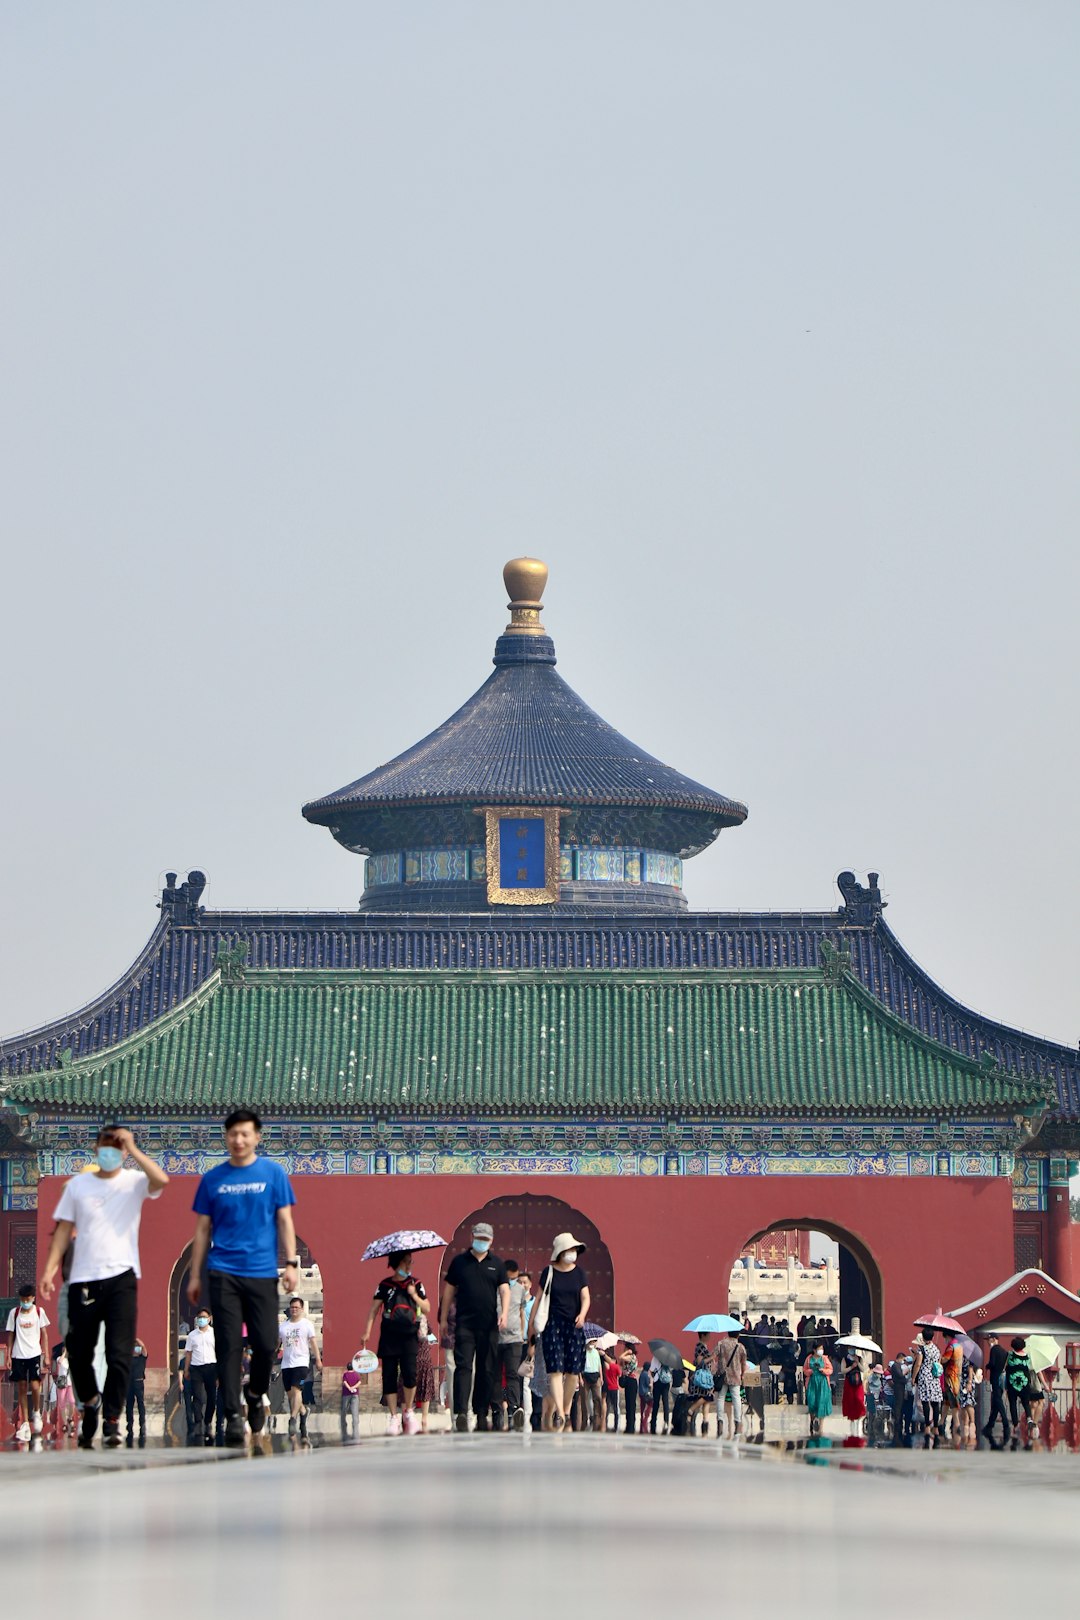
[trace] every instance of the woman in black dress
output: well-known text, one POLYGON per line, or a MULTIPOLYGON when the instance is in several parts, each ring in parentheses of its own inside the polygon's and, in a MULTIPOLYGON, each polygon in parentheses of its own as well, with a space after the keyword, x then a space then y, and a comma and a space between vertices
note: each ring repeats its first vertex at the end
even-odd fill
MULTIPOLYGON (((551 1426, 557 1430, 568 1424, 570 1411, 584 1367, 586 1346, 583 1328, 590 1308, 590 1294, 584 1270, 577 1264, 578 1255, 586 1246, 567 1232, 558 1235, 554 1240, 550 1264, 540 1273, 541 1294, 532 1318, 541 1313, 539 1328, 553 1409, 551 1426)), ((534 1343, 536 1331, 529 1336, 534 1343)))

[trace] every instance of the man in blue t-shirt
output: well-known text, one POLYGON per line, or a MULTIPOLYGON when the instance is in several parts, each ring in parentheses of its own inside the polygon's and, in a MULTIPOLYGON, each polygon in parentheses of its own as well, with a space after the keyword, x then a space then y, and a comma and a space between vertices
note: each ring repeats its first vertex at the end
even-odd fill
POLYGON ((251 1351, 251 1371, 246 1391, 247 1419, 254 1434, 264 1428, 264 1395, 268 1392, 272 1362, 278 1345, 278 1252, 287 1256, 281 1281, 287 1293, 296 1291, 299 1262, 291 1208, 296 1202, 288 1177, 279 1165, 258 1154, 262 1122, 251 1109, 236 1109, 226 1118, 224 1127, 229 1159, 202 1177, 193 1204, 197 1217, 187 1294, 195 1307, 201 1302, 204 1264, 207 1270, 225 1422, 225 1444, 244 1445, 245 1432, 241 1409, 241 1365, 245 1322, 251 1351))

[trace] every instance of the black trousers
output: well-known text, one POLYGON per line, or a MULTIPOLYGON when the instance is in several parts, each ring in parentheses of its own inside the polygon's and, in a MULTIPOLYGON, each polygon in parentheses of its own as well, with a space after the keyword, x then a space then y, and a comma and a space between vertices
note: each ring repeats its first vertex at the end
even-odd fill
POLYGON ((145 1384, 143 1380, 136 1383, 129 1383, 126 1400, 126 1416, 127 1432, 132 1434, 135 1411, 137 1406, 138 1412, 140 1433, 145 1434, 146 1423, 145 1404, 145 1384))
POLYGON ((637 1406, 638 1386, 637 1375, 620 1378, 619 1382, 624 1394, 625 1416, 625 1433, 635 1433, 637 1425, 637 1406))
POLYGON ((260 1397, 268 1392, 272 1364, 278 1342, 278 1279, 242 1277, 212 1269, 208 1274, 218 1361, 217 1365, 226 1423, 241 1415, 241 1394, 243 1327, 246 1322, 251 1355, 249 1394, 260 1397))
POLYGON ((70 1284, 68 1295, 69 1328, 66 1340, 73 1385, 80 1404, 93 1403, 101 1393, 103 1418, 118 1423, 125 1408, 136 1332, 137 1282, 133 1269, 118 1276, 93 1282, 70 1284), (105 1350, 107 1369, 104 1391, 99 1392, 93 1362, 102 1325, 105 1331, 105 1350))
POLYGON ((985 1427, 988 1432, 992 1428, 997 1418, 1001 1418, 1003 1430, 1003 1440, 1008 1440, 1010 1433, 1010 1426, 1009 1417, 1005 1405, 1004 1390, 993 1383, 990 1387, 990 1410, 988 1419, 985 1427))
POLYGON ((382 1363, 382 1390, 384 1395, 397 1395, 399 1380, 404 1390, 414 1390, 417 1382, 417 1364, 419 1341, 417 1334, 391 1334, 384 1330, 379 1340, 378 1353, 382 1363))
POLYGON ((192 1387, 192 1415, 191 1434, 200 1437, 210 1434, 215 1419, 218 1383, 218 1367, 216 1363, 206 1363, 193 1367, 189 1366, 187 1375, 192 1387))
POLYGON ((524 1345, 520 1342, 506 1344, 500 1343, 496 1348, 493 1404, 499 1406, 505 1397, 508 1413, 512 1414, 523 1406, 522 1380, 518 1371, 524 1355, 524 1345), (505 1396, 500 1387, 499 1378, 500 1372, 505 1380, 505 1396))
POLYGON ((1030 1412, 1031 1402, 1029 1394, 1026 1390, 1018 1392, 1008 1387, 1007 1395, 1013 1427, 1019 1427, 1019 1409, 1021 1408, 1030 1421, 1030 1412))
POLYGON ((671 1427, 670 1405, 670 1398, 671 1388, 670 1384, 654 1382, 653 1391, 653 1399, 650 1432, 655 1434, 661 1406, 662 1404, 665 1424, 666 1429, 671 1427))
POLYGON ((475 1414, 487 1418, 491 1400, 497 1345, 497 1329, 493 1321, 490 1326, 476 1323, 458 1316, 455 1336, 454 1409, 457 1414, 469 1411, 471 1393, 471 1407, 475 1414))

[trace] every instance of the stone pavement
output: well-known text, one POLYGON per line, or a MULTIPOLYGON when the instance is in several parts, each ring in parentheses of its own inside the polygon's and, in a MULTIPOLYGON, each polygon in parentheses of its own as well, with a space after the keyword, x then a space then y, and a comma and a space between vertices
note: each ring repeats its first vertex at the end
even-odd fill
POLYGON ((249 1453, 171 1449, 0 1455, 1 1529, 9 1590, 28 1579, 53 1614, 99 1615, 148 1611, 153 1620, 203 1613, 326 1617, 370 1609, 442 1620, 503 1610, 509 1597, 524 1616, 601 1603, 635 1616, 754 1605, 760 1595, 789 1613, 799 1593, 813 1611, 863 1606, 887 1620, 930 1606, 948 1616, 992 1605, 1025 1614, 1069 1601, 1075 1586, 1080 1505, 1080 1458, 1069 1455, 847 1450, 835 1444, 809 1453, 776 1447, 593 1436, 434 1435, 292 1451, 281 1440, 249 1453))

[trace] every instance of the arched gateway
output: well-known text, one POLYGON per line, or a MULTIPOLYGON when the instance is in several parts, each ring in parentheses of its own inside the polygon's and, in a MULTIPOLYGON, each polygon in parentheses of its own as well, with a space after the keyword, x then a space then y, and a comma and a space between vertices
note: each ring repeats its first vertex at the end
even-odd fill
MULTIPOLYGON (((838 1243, 840 1252, 839 1279, 840 1298, 838 1325, 843 1332, 851 1331, 853 1317, 858 1320, 860 1331, 873 1337, 883 1333, 884 1313, 884 1295, 882 1270, 867 1244, 843 1225, 826 1218, 798 1217, 771 1221, 748 1237, 742 1248, 747 1249, 765 1239, 769 1233, 818 1232, 838 1243)), ((799 1309, 799 1281, 806 1268, 801 1266, 791 1266, 796 1292, 788 1307, 778 1304, 771 1307, 771 1314, 790 1317, 790 1311, 799 1309)), ((813 1309, 817 1304, 809 1284, 802 1291, 806 1297, 802 1302, 813 1309)))
POLYGON ((502 1257, 516 1258, 520 1266, 532 1275, 535 1291, 541 1270, 550 1260, 552 1240, 559 1233, 569 1231, 588 1246, 581 1260, 587 1274, 592 1303, 590 1314, 595 1321, 609 1328, 614 1327, 614 1278, 610 1254, 594 1224, 567 1203, 557 1198, 529 1193, 494 1198, 468 1216, 458 1226, 444 1256, 440 1274, 440 1292, 447 1268, 454 1255, 470 1246, 473 1223, 483 1220, 491 1224, 495 1232, 494 1250, 502 1257))

